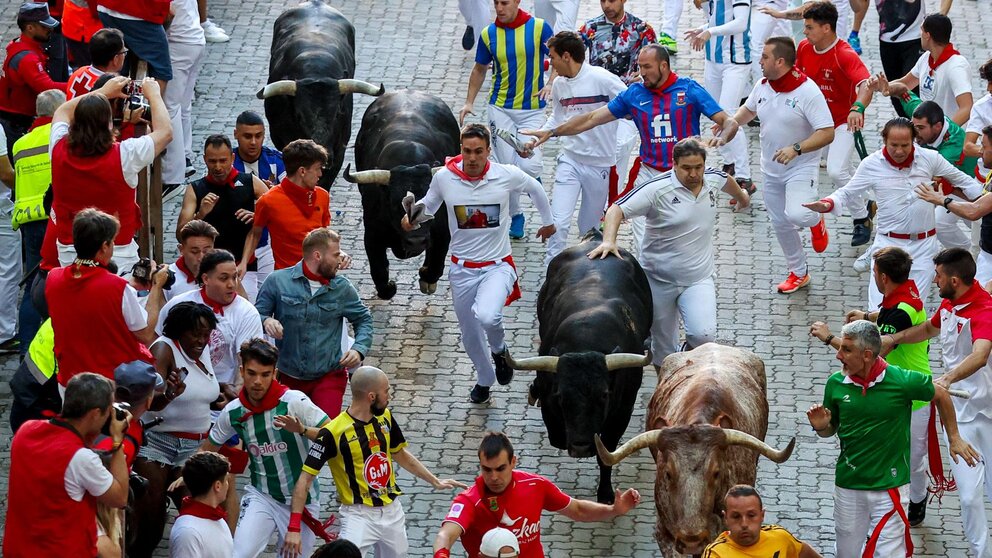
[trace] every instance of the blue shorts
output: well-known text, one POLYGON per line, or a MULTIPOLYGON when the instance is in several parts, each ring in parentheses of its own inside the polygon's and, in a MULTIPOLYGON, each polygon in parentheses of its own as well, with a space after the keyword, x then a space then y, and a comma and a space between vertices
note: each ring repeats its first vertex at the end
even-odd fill
POLYGON ((196 453, 202 441, 200 441, 176 437, 166 432, 158 432, 152 430, 145 432, 145 445, 139 449, 138 456, 151 461, 173 466, 181 467, 189 457, 196 453))
POLYGON ((107 27, 119 29, 123 34, 126 46, 131 52, 129 60, 133 59, 132 55, 148 63, 148 76, 159 80, 168 81, 172 80, 173 75, 167 37, 163 26, 145 21, 119 18, 99 11, 99 16, 103 24, 107 27))

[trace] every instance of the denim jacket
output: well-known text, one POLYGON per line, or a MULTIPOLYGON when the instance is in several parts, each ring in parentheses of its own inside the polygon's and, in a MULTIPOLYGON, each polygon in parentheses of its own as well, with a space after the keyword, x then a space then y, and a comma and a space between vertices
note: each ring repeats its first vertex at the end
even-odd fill
POLYGON ((333 370, 340 369, 339 362, 342 357, 341 344, 344 317, 353 325, 355 332, 355 341, 352 347, 364 357, 368 354, 373 336, 373 319, 369 310, 361 300, 355 288, 348 279, 338 275, 326 285, 322 285, 312 296, 308 279, 303 274, 301 261, 292 267, 272 272, 262 286, 257 297, 256 307, 263 321, 270 317, 277 319, 283 326, 283 339, 276 341, 279 351, 278 368, 292 377, 303 380, 314 380, 333 370))

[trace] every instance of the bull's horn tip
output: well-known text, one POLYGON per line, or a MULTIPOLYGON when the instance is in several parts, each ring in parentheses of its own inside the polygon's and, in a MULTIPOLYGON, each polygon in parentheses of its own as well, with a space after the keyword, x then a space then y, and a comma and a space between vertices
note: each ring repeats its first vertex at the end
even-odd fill
POLYGON ((616 463, 612 455, 602 442, 599 434, 594 434, 594 441, 597 451, 598 456, 602 462, 612 467, 616 463))
POLYGON ((352 175, 350 170, 351 168, 351 164, 349 163, 346 167, 342 176, 347 181, 353 183, 355 182, 353 175, 352 175))
POLYGON ((264 87, 263 87, 259 89, 256 94, 256 98, 260 99, 264 99, 264 87))
POLYGON ((384 83, 380 83, 380 87, 378 91, 375 94, 375 96, 380 96, 385 93, 384 83))
POLYGON ((794 450, 796 443, 796 438, 792 437, 788 445, 781 453, 781 460, 779 463, 783 462, 789 459, 794 450))

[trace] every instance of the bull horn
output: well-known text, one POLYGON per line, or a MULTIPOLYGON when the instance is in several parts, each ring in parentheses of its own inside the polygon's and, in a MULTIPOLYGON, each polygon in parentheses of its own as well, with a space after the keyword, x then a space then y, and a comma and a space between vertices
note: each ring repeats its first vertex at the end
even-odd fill
POLYGON ((386 92, 382 83, 377 87, 370 83, 364 81, 352 79, 341 79, 337 81, 340 94, 345 94, 360 93, 372 96, 379 96, 386 92))
POLYGON ((295 80, 280 80, 268 84, 257 92, 256 97, 260 99, 266 99, 270 97, 281 95, 295 95, 297 87, 295 80))
POLYGON ((651 363, 652 356, 649 350, 645 355, 634 353, 617 353, 605 355, 606 367, 610 371, 626 368, 641 368, 651 363))
POLYGON ((358 171, 353 174, 350 170, 350 163, 344 172, 343 177, 348 182, 360 184, 388 184, 391 177, 391 172, 387 170, 381 170, 377 169, 362 171, 358 171))
POLYGON ((515 360, 512 356, 508 349, 505 356, 510 367, 516 370, 528 370, 548 372, 552 373, 556 372, 559 357, 553 356, 542 356, 526 358, 519 360, 515 360))
POLYGON ((609 466, 615 465, 630 455, 645 448, 655 446, 658 442, 662 433, 662 429, 655 429, 638 435, 622 445, 611 453, 603 444, 598 433, 594 435, 594 439, 598 455, 601 461, 609 466))
POLYGON ((723 429, 726 441, 728 445, 738 445, 752 449, 775 463, 782 463, 789 459, 797 441, 794 436, 788 446, 783 450, 777 450, 762 441, 751 435, 741 431, 733 429, 723 429))

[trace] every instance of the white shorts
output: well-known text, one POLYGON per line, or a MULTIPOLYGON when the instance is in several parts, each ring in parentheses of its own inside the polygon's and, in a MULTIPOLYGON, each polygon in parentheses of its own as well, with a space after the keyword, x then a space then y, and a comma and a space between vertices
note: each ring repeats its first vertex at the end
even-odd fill
MULTIPOLYGON (((114 245, 113 262, 118 266, 118 275, 129 277, 132 267, 140 260, 138 249, 138 245, 133 239, 128 245, 114 245)), ((73 245, 65 245, 56 241, 60 265, 64 267, 72 264, 77 256, 75 249, 73 245)))
POLYGON ((374 507, 363 505, 341 505, 339 512, 341 523, 340 538, 348 540, 358 546, 365 558, 371 555, 374 549, 375 558, 397 558, 406 557, 408 553, 408 543, 405 526, 405 515, 399 500, 381 507, 374 507))
MULTIPOLYGON (((290 505, 281 503, 250 485, 246 485, 242 499, 237 526, 234 536, 234 551, 233 558, 256 558, 265 550, 272 535, 276 534, 276 553, 280 555, 290 517, 290 505)), ((302 548, 303 556, 309 556, 313 549, 316 538, 315 534, 305 525, 301 527, 302 548)), ((312 503, 306 507, 315 517, 319 517, 320 509, 319 504, 312 503)))

